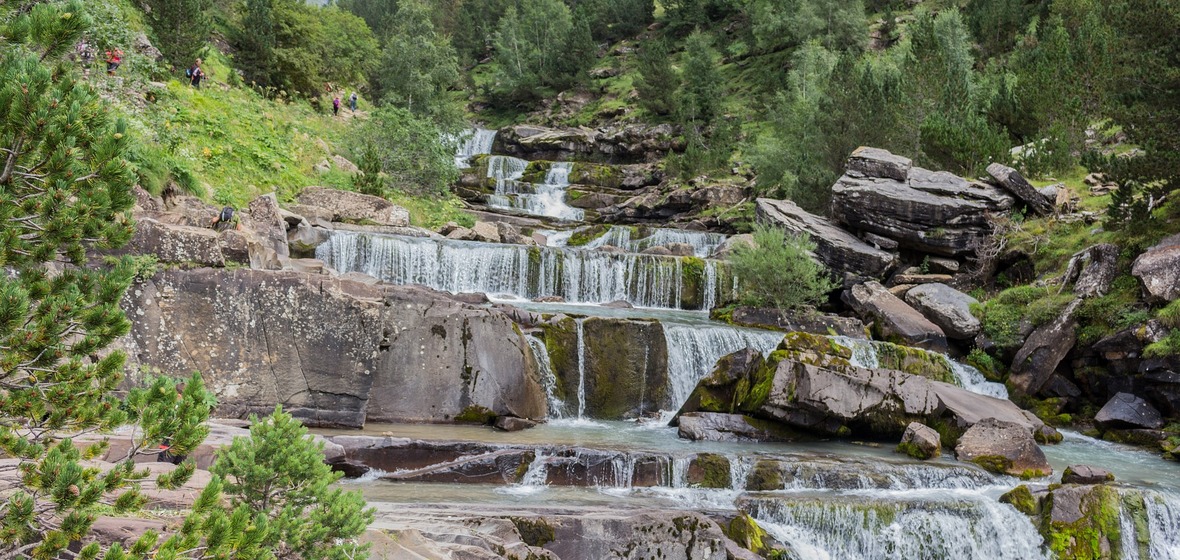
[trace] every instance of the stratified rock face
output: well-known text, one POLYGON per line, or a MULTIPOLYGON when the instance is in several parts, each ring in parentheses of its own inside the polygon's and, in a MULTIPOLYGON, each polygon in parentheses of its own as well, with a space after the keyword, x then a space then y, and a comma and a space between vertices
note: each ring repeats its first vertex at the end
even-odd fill
POLYGON ((910 166, 908 159, 878 149, 860 148, 849 157, 847 173, 832 188, 831 215, 833 220, 854 230, 886 240, 888 244, 936 255, 963 256, 971 253, 979 240, 992 234, 989 214, 1008 212, 1014 204, 1012 197, 993 187, 969 181, 947 172, 935 172, 910 166))
POLYGON ((1022 200, 1037 214, 1043 216, 1051 215, 1054 210, 1054 205, 1046 196, 1042 194, 1034 187, 1016 170, 999 163, 992 163, 987 168, 988 174, 1001 186, 1022 200))
POLYGON ((816 255, 822 263, 837 274, 848 273, 873 277, 883 277, 895 264, 896 257, 892 254, 869 245, 823 218, 806 212, 790 201, 781 201, 763 198, 756 201, 756 215, 759 222, 780 227, 794 234, 807 234, 816 245, 816 255))
POLYGON ((507 317, 497 311, 470 307, 424 289, 384 286, 293 272, 200 269, 188 271, 167 271, 130 288, 123 305, 134 326, 122 343, 132 364, 151 367, 175 376, 199 370, 219 400, 219 415, 266 413, 278 403, 311 425, 360 427, 368 419, 382 421, 450 421, 469 407, 481 405, 497 415, 539 418, 546 414, 545 398, 526 344, 507 317))
POLYGON ((1132 268, 1132 274, 1140 280, 1146 293, 1153 299, 1159 301, 1169 301, 1180 299, 1180 235, 1174 235, 1165 239, 1138 257, 1134 262, 1132 268))
POLYGON ((942 329, 948 337, 958 339, 971 339, 980 332, 980 322, 971 312, 971 305, 980 303, 975 298, 941 283, 931 283, 918 286, 907 291, 905 301, 942 329))
POLYGON ((867 320, 871 317, 877 324, 877 328, 884 339, 899 339, 906 344, 944 352, 947 346, 946 336, 943 330, 916 310, 908 305, 877 282, 868 282, 854 286, 845 293, 845 301, 867 320))
POLYGON ((409 214, 407 210, 382 198, 349 191, 345 191, 321 187, 308 187, 301 192, 298 198, 300 205, 320 207, 331 212, 333 221, 356 222, 369 222, 379 225, 404 227, 409 225, 409 214))
POLYGON ((1076 298, 1062 312, 1058 318, 1038 328, 1032 334, 1018 352, 1012 364, 1010 380, 1011 384, 1028 395, 1036 395, 1044 389, 1059 365, 1076 343, 1076 321, 1073 315, 1082 301, 1076 298))
POLYGON ((1128 393, 1118 393, 1108 401, 1095 417, 1095 422, 1105 429, 1136 428, 1157 429, 1162 427, 1164 423, 1159 412, 1143 399, 1128 393))
POLYGON ((680 438, 696 441, 727 441, 731 442, 750 441, 795 441, 800 438, 799 434, 786 429, 780 425, 738 414, 730 414, 703 412, 693 412, 678 417, 678 434, 680 438))
POLYGON ((630 163, 648 160, 682 148, 675 138, 676 132, 671 125, 639 125, 631 124, 603 130, 596 130, 583 127, 573 128, 552 128, 529 125, 515 125, 499 130, 492 151, 533 160, 605 159, 612 163, 630 163))
POLYGON ((956 456, 959 460, 973 462, 990 471, 1018 476, 1033 477, 1047 476, 1052 473, 1052 469, 1042 451, 1026 427, 1019 424, 989 418, 976 423, 963 434, 955 448, 956 456))
POLYGON ((224 266, 225 260, 219 242, 218 233, 211 229, 182 225, 173 225, 142 217, 136 223, 135 232, 130 242, 118 252, 125 254, 150 255, 155 256, 159 262, 203 266, 224 266))
POLYGON ((863 322, 855 318, 815 312, 795 312, 771 308, 760 308, 740 306, 733 309, 728 322, 737 325, 789 332, 803 332, 817 334, 827 334, 832 333, 856 339, 869 339, 867 329, 863 322))
POLYGON ((916 422, 912 422, 907 426, 898 449, 911 456, 922 460, 935 458, 941 455, 941 438, 937 431, 923 424, 916 422))

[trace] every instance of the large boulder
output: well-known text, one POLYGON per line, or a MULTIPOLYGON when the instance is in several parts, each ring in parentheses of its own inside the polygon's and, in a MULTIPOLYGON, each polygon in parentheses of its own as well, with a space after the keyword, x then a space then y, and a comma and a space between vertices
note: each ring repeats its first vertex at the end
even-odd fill
POLYGON ((1180 234, 1168 237, 1136 258, 1132 267, 1132 274, 1140 280, 1145 291, 1151 299, 1162 302, 1172 301, 1180 298, 1180 234))
POLYGON ((319 207, 331 212, 333 221, 374 223, 372 224, 404 227, 409 225, 409 214, 407 210, 388 201, 383 198, 350 191, 346 191, 321 187, 307 187, 298 196, 299 205, 319 207))
POLYGON ((802 332, 825 335, 831 333, 857 339, 869 339, 868 331, 864 323, 858 319, 811 311, 796 312, 774 308, 739 306, 732 309, 727 316, 717 315, 734 325, 789 332, 802 332))
POLYGON ((1054 211, 1054 204, 1027 181, 1017 170, 999 163, 992 163, 986 168, 987 173, 992 177, 996 184, 1007 190, 1023 201, 1035 213, 1042 216, 1052 215, 1054 211))
POLYGON ((1095 422, 1105 429, 1137 428, 1152 429, 1160 429, 1164 424, 1163 419, 1158 411, 1145 400, 1130 393, 1118 393, 1107 402, 1095 417, 1095 422))
POLYGON ((844 293, 845 301, 863 317, 874 321, 878 332, 886 339, 897 339, 906 344, 943 352, 947 347, 946 335, 942 329, 889 291, 877 282, 867 282, 852 287, 844 293))
POLYGON ((933 428, 917 422, 912 422, 907 426, 897 450, 912 457, 923 460, 935 458, 941 455, 941 437, 933 428))
POLYGON ((670 125, 648 125, 628 124, 604 129, 592 129, 584 127, 557 128, 529 125, 516 125, 504 128, 498 132, 493 147, 493 153, 501 153, 532 160, 556 160, 591 159, 613 163, 631 163, 649 160, 665 154, 669 151, 683 149, 683 143, 676 140, 676 130, 670 125))
POLYGON ((268 412, 278 403, 311 425, 359 427, 367 420, 446 422, 479 407, 493 414, 542 419, 546 414, 545 394, 538 381, 537 367, 523 335, 502 312, 459 304, 445 295, 419 288, 390 286, 295 272, 199 269, 165 271, 130 288, 122 306, 132 320, 131 333, 120 341, 133 365, 174 374, 200 371, 219 401, 219 415, 237 416, 268 412))
POLYGON ((262 243, 272 250, 280 259, 289 257, 289 252, 286 223, 274 193, 270 193, 259 197, 250 202, 241 213, 240 220, 243 228, 254 233, 262 243))
POLYGON ((678 416, 678 434, 680 438, 696 441, 726 441, 730 442, 753 441, 796 441, 801 437, 798 433, 774 423, 738 414, 730 414, 703 412, 695 412, 678 416))
POLYGON ((1109 470, 1087 465, 1070 465, 1064 470, 1061 480, 1062 484, 1101 484, 1114 481, 1115 477, 1109 470))
POLYGON ((945 284, 939 283, 932 283, 916 286, 906 292, 905 301, 942 329, 948 337, 956 339, 970 339, 980 333, 980 321, 971 313, 971 305, 978 304, 978 300, 945 284))
POLYGON ((992 472, 1025 477, 1039 477, 1051 475, 1052 469, 1043 453, 1026 426, 993 418, 987 418, 973 425, 960 437, 955 449, 957 460, 973 462, 992 472))
POLYGON ((876 148, 862 146, 853 151, 847 162, 847 171, 853 174, 858 174, 863 177, 870 177, 889 178, 903 182, 907 180, 913 161, 903 156, 895 155, 885 150, 876 148))
POLYGON ((1119 272, 1118 268, 1119 246, 1112 244, 1106 243, 1092 246, 1072 256, 1067 266, 1067 271, 1062 282, 1067 285, 1072 282, 1074 286, 1074 294, 1080 297, 1099 297, 1105 295, 1110 289, 1114 279, 1119 272))
POLYGON ((756 200, 756 214, 758 222, 779 227, 793 234, 807 234, 816 245, 815 254, 822 263, 841 276, 846 273, 881 278, 897 264, 895 255, 873 247, 821 217, 808 213, 792 202, 761 198, 756 200))
POLYGON ((161 222, 151 218, 140 218, 135 224, 135 232, 130 242, 118 251, 123 254, 151 255, 156 257, 160 263, 190 266, 206 266, 219 267, 224 266, 225 261, 219 241, 218 233, 211 229, 184 225, 175 225, 161 222))
POLYGON ((1011 367, 1010 384, 1028 395, 1035 395, 1041 392, 1050 381, 1057 368, 1074 346, 1076 339, 1076 329, 1077 323, 1074 314, 1081 303, 1081 299, 1075 299, 1064 309, 1056 319, 1036 329, 1017 353, 1011 367))

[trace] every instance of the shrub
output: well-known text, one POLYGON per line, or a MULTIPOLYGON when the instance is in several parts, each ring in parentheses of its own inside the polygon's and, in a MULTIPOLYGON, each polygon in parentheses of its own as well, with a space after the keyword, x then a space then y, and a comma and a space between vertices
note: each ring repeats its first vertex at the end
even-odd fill
POLYGON ((779 228, 757 225, 754 231, 754 246, 738 245, 730 259, 732 269, 741 286, 741 303, 758 306, 771 306, 781 309, 799 309, 820 303, 838 285, 830 279, 824 266, 816 261, 811 254, 816 245, 805 235, 799 236, 789 235, 779 228))

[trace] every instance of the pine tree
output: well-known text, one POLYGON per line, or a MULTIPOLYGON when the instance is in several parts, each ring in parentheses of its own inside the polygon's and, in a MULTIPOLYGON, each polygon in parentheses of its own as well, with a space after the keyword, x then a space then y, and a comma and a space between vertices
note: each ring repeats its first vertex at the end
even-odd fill
POLYGON ((359 558, 367 554, 367 545, 361 545, 355 540, 373 520, 374 510, 367 508, 359 492, 346 492, 331 485, 342 476, 323 463, 322 442, 316 443, 307 433, 307 429, 279 406, 267 419, 253 420, 250 438, 236 438, 230 447, 221 449, 211 471, 224 482, 224 491, 234 507, 243 507, 272 521, 263 541, 281 558, 359 558))
MULTIPOLYGON (((152 452, 165 434, 179 438, 174 443, 177 453, 186 453, 205 436, 198 425, 208 417, 210 399, 197 377, 190 379, 182 396, 170 380, 150 380, 149 388, 133 391, 131 404, 122 403, 113 396, 122 379, 123 353, 104 349, 130 329, 118 302, 140 267, 134 259, 123 258, 108 268, 91 267, 85 252, 92 247, 117 247, 129 239, 132 177, 125 155, 131 142, 125 123, 113 121, 97 94, 59 61, 90 26, 79 0, 61 3, 39 3, 26 10, 6 7, 0 15, 0 116, 0 264, 12 274, 0 274, 0 454, 18 459, 22 478, 0 507, 0 558, 55 558, 72 542, 85 541, 99 506, 131 511, 144 503, 135 482, 148 476, 134 469, 134 454, 152 452), (102 443, 79 449, 66 434, 114 428, 134 419, 142 427, 124 460, 105 474, 80 462, 104 451, 102 443)), ((157 481, 163 488, 183 484, 192 470, 191 464, 157 481)), ((102 551, 96 542, 82 549, 82 557, 95 558, 102 551)), ((157 536, 148 533, 136 546, 150 548, 157 536)))
POLYGON ((638 66, 639 76, 635 83, 639 103, 642 108, 655 115, 669 115, 676 111, 674 94, 680 80, 670 61, 670 55, 665 40, 654 40, 645 43, 641 46, 638 56, 638 66))
POLYGON ((424 0, 403 0, 390 25, 391 30, 382 54, 381 64, 372 79, 376 94, 382 103, 407 109, 416 115, 431 118, 448 128, 456 128, 462 118, 461 109, 451 98, 450 91, 459 81, 458 59, 453 47, 445 38, 437 33, 431 20, 430 6, 424 0))
POLYGON ((723 96, 724 84, 717 63, 718 54, 714 49, 709 36, 697 30, 686 39, 685 48, 685 59, 681 85, 678 94, 678 104, 681 116, 681 122, 687 126, 706 127, 719 115, 723 96))
POLYGON ((186 67, 191 64, 205 44, 212 29, 212 21, 209 15, 212 4, 211 0, 146 0, 145 13, 156 37, 156 45, 170 62, 179 66, 186 67))
POLYGON ((243 72, 247 81, 264 88, 275 86, 271 73, 275 66, 276 28, 273 0, 244 0, 240 26, 232 33, 232 41, 237 50, 235 57, 235 66, 243 72))

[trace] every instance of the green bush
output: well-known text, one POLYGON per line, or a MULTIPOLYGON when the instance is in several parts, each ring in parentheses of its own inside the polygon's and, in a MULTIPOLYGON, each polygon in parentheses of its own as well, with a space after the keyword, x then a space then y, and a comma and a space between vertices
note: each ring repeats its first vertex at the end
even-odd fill
POLYGON ((838 286, 830 279, 824 266, 816 261, 811 254, 816 245, 805 235, 801 236, 789 235, 779 228, 758 225, 753 232, 755 246, 739 245, 730 258, 731 267, 739 282, 742 303, 755 306, 771 306, 781 309, 799 309, 818 304, 823 301, 828 293, 838 286))
MULTIPOLYGON (((348 140, 350 154, 358 161, 364 162, 374 156, 380 161, 380 171, 387 177, 386 186, 404 192, 414 194, 443 194, 458 177, 458 172, 454 164, 452 147, 438 140, 443 134, 433 122, 396 107, 381 107, 348 140)), ((372 163, 365 162, 366 167, 371 171, 372 163)))

